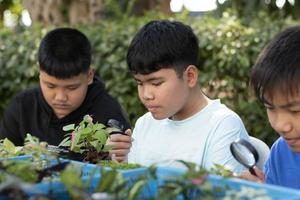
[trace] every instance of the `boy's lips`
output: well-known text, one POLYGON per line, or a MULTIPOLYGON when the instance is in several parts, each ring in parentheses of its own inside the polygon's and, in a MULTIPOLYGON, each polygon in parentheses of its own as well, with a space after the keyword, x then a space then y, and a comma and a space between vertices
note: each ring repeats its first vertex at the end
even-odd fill
POLYGON ((159 107, 160 106, 146 106, 149 112, 155 112, 159 107))
POLYGON ((69 105, 65 104, 54 104, 53 107, 57 109, 65 109, 69 108, 69 105))
POLYGON ((290 146, 294 146, 300 139, 300 138, 284 138, 288 145, 290 146))

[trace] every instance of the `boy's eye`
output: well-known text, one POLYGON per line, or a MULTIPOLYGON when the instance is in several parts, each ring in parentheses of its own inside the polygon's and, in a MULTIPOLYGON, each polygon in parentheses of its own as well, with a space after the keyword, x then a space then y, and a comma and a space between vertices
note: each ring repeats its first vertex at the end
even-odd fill
POLYGON ((73 87, 68 87, 69 90, 75 90, 79 87, 77 86, 71 86, 73 87))
POLYGON ((135 83, 139 86, 143 85, 141 84, 143 83, 138 81, 135 83))
POLYGON ((55 86, 51 84, 47 84, 47 87, 51 89, 54 88, 55 88, 55 86))
POLYGON ((157 86, 161 85, 163 82, 161 81, 159 82, 153 82, 152 85, 157 86))
POLYGON ((291 110, 289 111, 293 114, 300 114, 300 110, 291 110))
POLYGON ((266 106, 265 107, 266 109, 270 111, 274 111, 275 110, 274 107, 266 106))

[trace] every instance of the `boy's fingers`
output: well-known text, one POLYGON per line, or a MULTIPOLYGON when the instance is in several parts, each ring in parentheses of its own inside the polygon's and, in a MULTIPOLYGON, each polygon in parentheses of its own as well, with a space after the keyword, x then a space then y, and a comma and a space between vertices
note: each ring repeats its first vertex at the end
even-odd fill
POLYGON ((126 156, 129 152, 131 150, 127 149, 115 149, 111 150, 111 153, 116 155, 114 156, 126 156))
POLYGON ((106 145, 108 145, 112 146, 113 149, 129 149, 132 145, 131 143, 127 142, 115 142, 109 141, 111 142, 107 142, 106 145))
POLYGON ((260 183, 264 182, 264 176, 262 172, 261 170, 260 172, 260 170, 256 168, 255 171, 258 176, 255 176, 251 174, 248 170, 242 172, 238 177, 246 180, 258 182, 262 182, 260 183))
POLYGON ((264 174, 259 168, 255 167, 254 168, 255 172, 257 176, 260 180, 260 182, 265 182, 265 178, 264 174))
POLYGON ((127 160, 127 156, 117 156, 117 155, 113 153, 112 155, 111 153, 111 160, 114 162, 118 163, 122 162, 126 162, 127 160))
POLYGON ((115 142, 127 142, 131 143, 131 135, 115 134, 109 136, 110 141, 115 142))
POLYGON ((132 130, 131 129, 127 129, 125 132, 126 135, 130 136, 131 138, 131 141, 134 141, 134 138, 131 137, 132 135, 132 130))
POLYGON ((123 162, 127 162, 127 156, 116 156, 115 158, 116 162, 120 163, 123 162))
POLYGON ((132 136, 132 132, 131 129, 127 129, 125 132, 126 135, 131 136, 132 136))
POLYGON ((112 148, 112 150, 125 149, 129 150, 130 149, 132 145, 131 142, 114 142, 110 140, 109 139, 106 143, 106 145, 111 146, 112 148))
POLYGON ((111 160, 114 162, 118 163, 118 159, 117 161, 116 156, 115 154, 111 154, 111 160))
POLYGON ((247 171, 246 173, 245 171, 241 173, 238 177, 246 180, 252 181, 256 181, 256 183, 259 179, 259 178, 253 175, 247 171))

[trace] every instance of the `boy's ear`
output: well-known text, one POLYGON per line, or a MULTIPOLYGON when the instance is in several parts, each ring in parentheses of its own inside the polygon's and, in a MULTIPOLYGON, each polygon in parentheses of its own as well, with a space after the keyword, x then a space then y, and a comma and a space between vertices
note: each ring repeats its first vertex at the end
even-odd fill
POLYGON ((90 84, 94 81, 93 80, 95 73, 95 69, 91 68, 90 68, 88 72, 88 84, 90 84))
POLYGON ((197 67, 193 65, 189 65, 186 69, 185 72, 184 72, 187 79, 187 82, 190 87, 193 87, 198 84, 198 71, 197 67))

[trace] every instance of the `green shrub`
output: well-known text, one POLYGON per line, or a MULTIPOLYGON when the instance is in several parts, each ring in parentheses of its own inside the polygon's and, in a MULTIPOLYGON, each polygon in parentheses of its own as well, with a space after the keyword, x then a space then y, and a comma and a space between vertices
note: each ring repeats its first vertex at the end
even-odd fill
POLYGON ((37 82, 36 53, 38 45, 40 40, 41 30, 31 30, 21 31, 16 33, 4 28, 0 28, 0 83, 0 113, 2 113, 5 107, 11 98, 17 91, 22 90, 28 87, 37 82))
MULTIPOLYGON (((249 26, 245 26, 235 16, 226 14, 220 19, 207 16, 197 17, 175 16, 175 18, 192 26, 200 41, 200 82, 205 93, 212 98, 221 98, 223 102, 240 115, 249 133, 264 140, 270 145, 276 139, 277 135, 270 127, 263 107, 256 100, 249 87, 249 73, 259 53, 272 36, 284 27, 291 24, 296 23, 289 19, 272 20, 266 16, 254 19, 249 26)), ((93 46, 93 65, 99 75, 105 82, 108 90, 120 103, 127 112, 133 125, 136 119, 146 111, 138 99, 135 81, 127 70, 126 59, 127 48, 133 36, 141 26, 151 19, 151 15, 141 18, 128 17, 122 20, 107 20, 97 24, 77 27, 89 37, 93 46)), ((37 49, 41 38, 50 28, 31 27, 31 28, 14 32, 2 27, 0 31, 0 95, 0 116, 11 98, 17 92, 38 83, 37 55, 37 49)))

